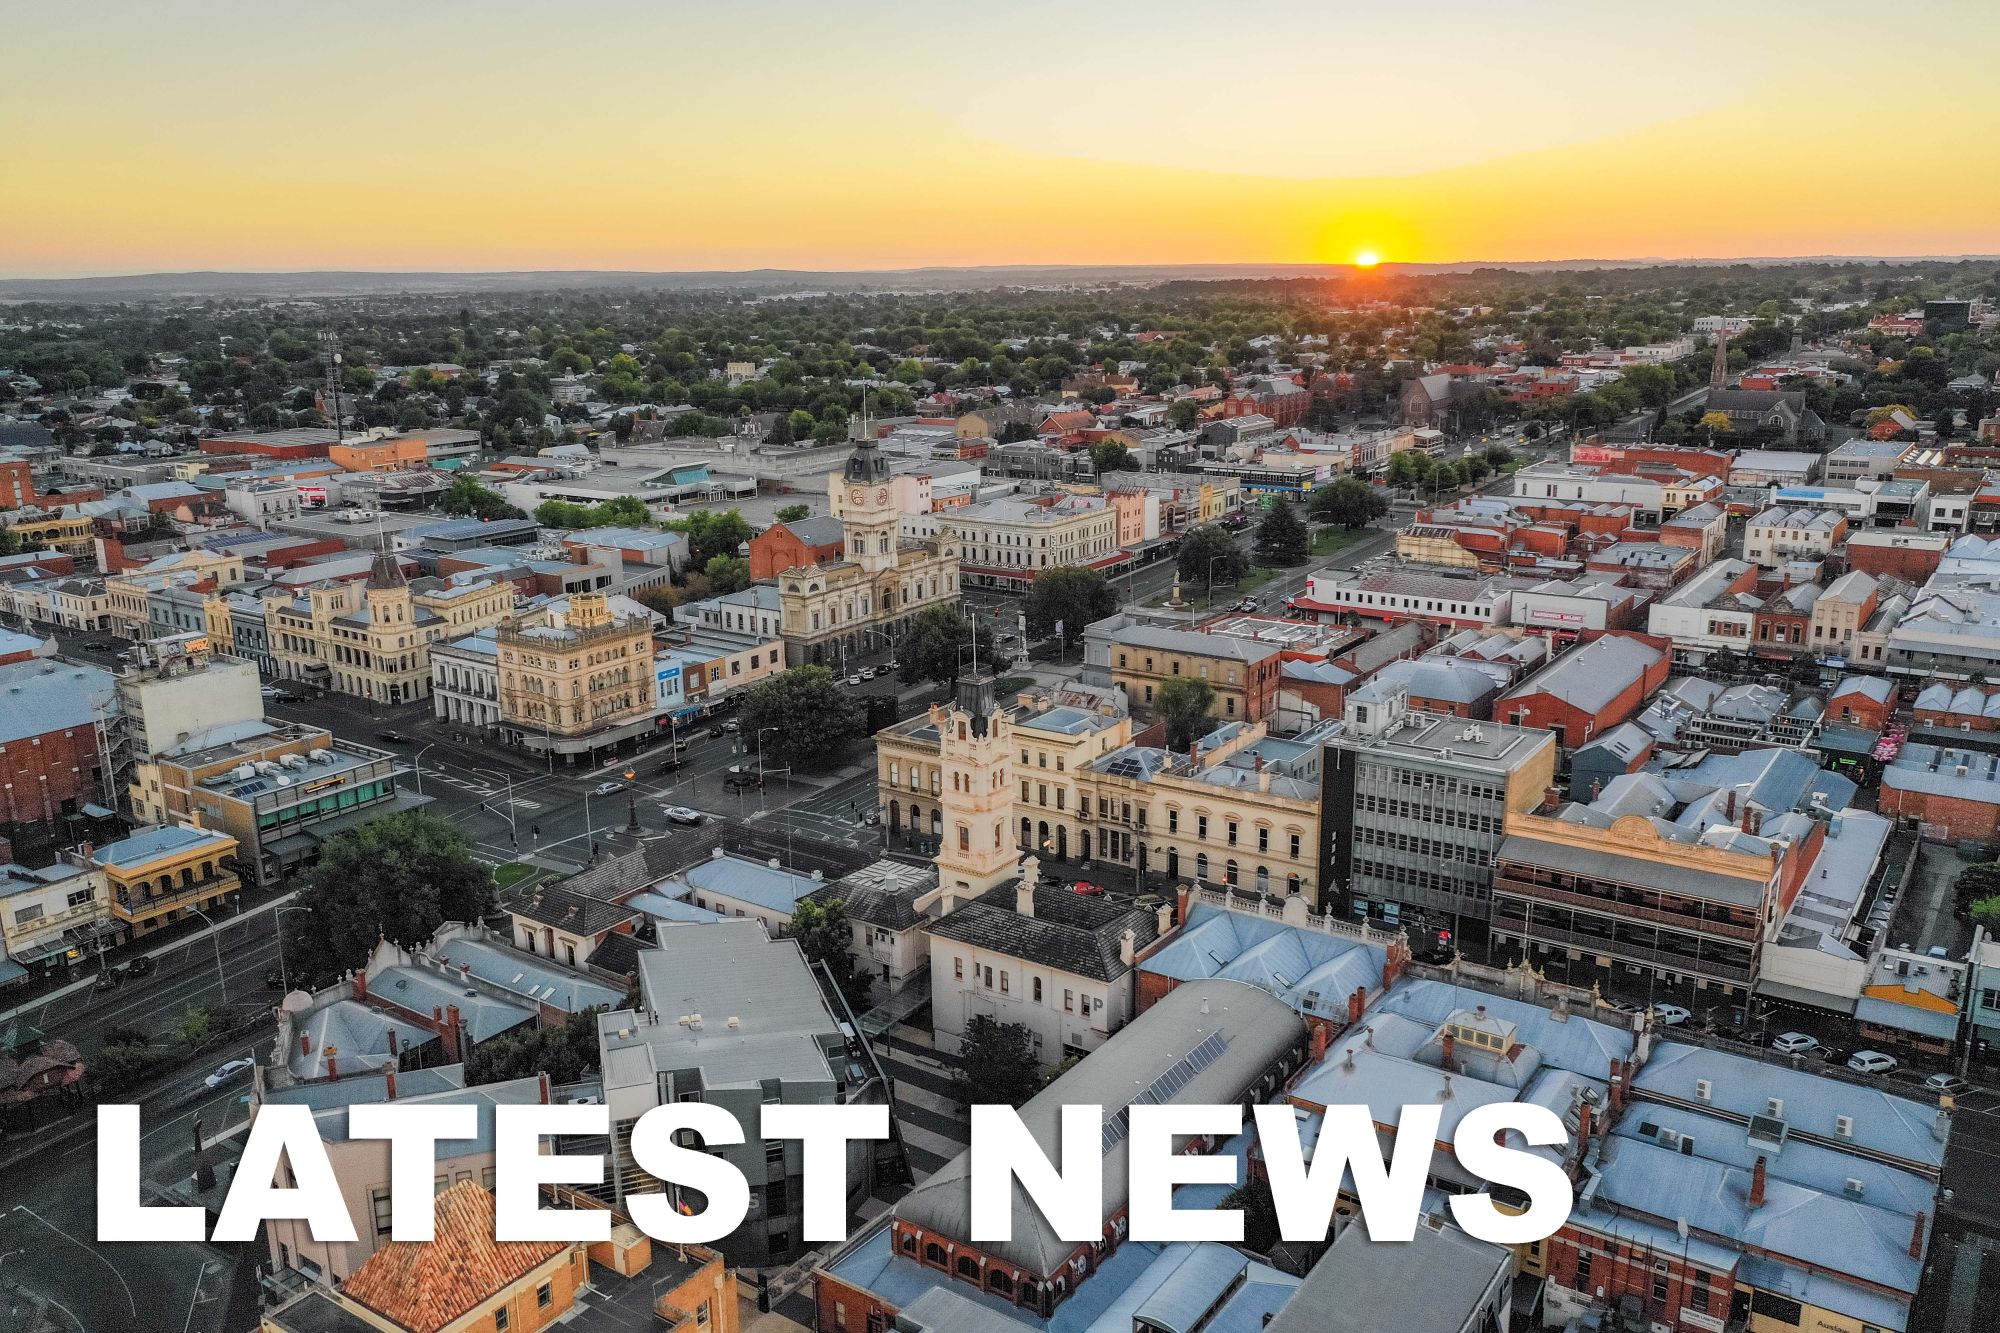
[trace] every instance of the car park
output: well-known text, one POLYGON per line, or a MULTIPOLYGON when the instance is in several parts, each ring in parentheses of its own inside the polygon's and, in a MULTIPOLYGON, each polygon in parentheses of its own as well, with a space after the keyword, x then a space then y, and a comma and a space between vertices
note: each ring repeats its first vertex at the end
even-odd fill
POLYGON ((1663 1026, 1678 1026, 1686 1023, 1693 1017, 1689 1010, 1680 1006, 1663 1002, 1657 1002, 1651 1006, 1651 1011, 1663 1026))
POLYGON ((1923 1086, 1926 1091, 1939 1095, 1959 1096, 1969 1091, 1971 1086, 1968 1081, 1958 1075, 1947 1073, 1934 1073, 1924 1080, 1923 1086))
POLYGON ((663 808, 663 813, 669 822, 677 825, 690 826, 699 825, 705 821, 706 816, 701 812, 685 806, 669 806, 663 808))
POLYGON ((1898 1063, 1894 1057, 1878 1051, 1864 1049, 1855 1052, 1846 1060, 1846 1067, 1855 1072, 1867 1074, 1883 1074, 1894 1070, 1898 1063))
POLYGON ((206 1087, 212 1090, 218 1089, 239 1078, 247 1077, 253 1068, 253 1062, 245 1057, 226 1062, 206 1077, 204 1081, 206 1087))

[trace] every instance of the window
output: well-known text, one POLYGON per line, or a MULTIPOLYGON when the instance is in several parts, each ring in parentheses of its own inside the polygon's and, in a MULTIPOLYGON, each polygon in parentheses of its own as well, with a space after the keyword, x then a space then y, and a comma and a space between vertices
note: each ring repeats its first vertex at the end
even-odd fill
POLYGON ((1043 997, 1043 983, 1041 977, 1034 977, 1031 983, 1032 1001, 1037 1004, 1041 1004, 1043 997))
POLYGON ((390 1191, 386 1187, 370 1190, 370 1201, 375 1233, 378 1237, 390 1234, 392 1224, 391 1217, 392 1212, 390 1191))
POLYGON ((503 1333, 510 1328, 510 1311, 504 1305, 494 1311, 494 1327, 497 1333, 503 1333))
POLYGON ((1064 1008, 1066 1012, 1074 1012, 1074 994, 1072 990, 1066 988, 1064 992, 1064 1008))
POLYGON ((1269 851, 1269 829, 1260 827, 1257 831, 1257 849, 1261 854, 1269 851))
POLYGON ((1297 833, 1292 833, 1289 838, 1289 854, 1292 859, 1298 859, 1301 853, 1301 835, 1297 833))
POLYGON ((1196 835, 1198 839, 1206 840, 1208 833, 1208 817, 1204 814, 1198 814, 1196 822, 1196 835))
POLYGON ((1000 984, 999 990, 1004 994, 1010 992, 1010 974, 1003 969, 999 974, 1000 984))
POLYGON ((552 1282, 544 1282, 536 1290, 537 1307, 541 1309, 548 1309, 553 1303, 552 1282))
POLYGON ((1593 1254, 1589 1249, 1580 1249, 1576 1267, 1576 1290, 1587 1295, 1591 1292, 1590 1283, 1593 1254))
POLYGON ((963 980, 964 976, 964 968, 963 959, 955 957, 953 961, 954 979, 959 980, 963 980))
POLYGON ((1168 819, 1168 833, 1177 833, 1179 826, 1179 818, 1177 809, 1170 808, 1167 813, 1168 819))

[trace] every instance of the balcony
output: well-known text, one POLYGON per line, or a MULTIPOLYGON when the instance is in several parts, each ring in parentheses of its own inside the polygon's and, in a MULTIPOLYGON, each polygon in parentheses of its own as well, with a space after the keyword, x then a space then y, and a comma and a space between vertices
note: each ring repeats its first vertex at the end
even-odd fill
POLYGON ((1511 894, 1530 901, 1564 906, 1618 918, 1642 920, 1690 933, 1706 934, 1754 943, 1760 934, 1755 927, 1739 925, 1685 912, 1677 912, 1649 906, 1622 894, 1600 896, 1552 886, 1506 874, 1495 874, 1494 895, 1511 894))
POLYGON ((133 892, 124 888, 117 891, 112 904, 113 913, 124 921, 146 921, 168 912, 199 904, 202 900, 237 891, 241 882, 235 874, 215 874, 187 884, 177 883, 170 892, 133 892))
POLYGON ((1584 932, 1524 923, 1513 917, 1503 918, 1496 914, 1492 922, 1494 933, 1520 936, 1531 942, 1576 949, 1583 954, 1604 956, 1619 962, 1643 963, 1671 973, 1691 975, 1745 985, 1751 984, 1755 967, 1740 967, 1709 958, 1696 958, 1689 955, 1655 949, 1584 932))

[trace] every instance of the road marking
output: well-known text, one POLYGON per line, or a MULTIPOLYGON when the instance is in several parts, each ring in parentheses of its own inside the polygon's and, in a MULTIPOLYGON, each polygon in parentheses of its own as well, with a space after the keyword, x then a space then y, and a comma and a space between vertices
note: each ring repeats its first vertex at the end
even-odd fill
MULTIPOLYGON (((125 1292, 132 1317, 137 1318, 136 1301, 131 1290, 124 1277, 116 1267, 93 1247, 80 1241, 24 1205, 16 1204, 12 1210, 29 1216, 51 1231, 83 1249, 112 1272, 125 1292)), ((79 1329, 83 1325, 78 1321, 79 1329)))

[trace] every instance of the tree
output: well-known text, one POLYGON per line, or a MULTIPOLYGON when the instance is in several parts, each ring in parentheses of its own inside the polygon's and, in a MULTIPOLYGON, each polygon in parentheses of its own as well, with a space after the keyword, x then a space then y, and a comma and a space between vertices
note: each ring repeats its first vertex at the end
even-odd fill
POLYGON ((1268 1253, 1282 1238, 1279 1216, 1268 1180, 1252 1175, 1222 1199, 1218 1205, 1221 1209, 1241 1211, 1244 1215, 1243 1246, 1255 1253, 1268 1253))
POLYGON ((439 497, 440 511, 450 514, 485 519, 526 517, 524 512, 469 475, 455 476, 439 497))
POLYGON ((843 899, 808 897, 797 901, 788 932, 798 943, 807 960, 824 966, 850 1006, 858 1011, 866 1008, 872 984, 870 976, 856 972, 852 951, 853 929, 843 899))
POLYGON ((287 965, 294 983, 302 985, 331 978, 360 965, 380 937, 408 946, 426 941, 446 921, 468 922, 482 919, 494 904, 494 886, 491 869, 472 855, 469 839, 451 824, 418 811, 388 814, 328 839, 319 862, 300 878, 299 903, 309 910, 295 916, 286 935, 287 965))
POLYGON ((1961 915, 1969 912, 1974 903, 2000 895, 2000 862, 1988 862, 1969 866, 1959 874, 1953 884, 1957 910, 1961 915))
POLYGON ((1717 411, 1708 411, 1701 416, 1698 423, 1699 428, 1711 433, 1732 433, 1734 428, 1732 421, 1727 412, 1717 411))
POLYGON ((1341 477, 1329 485, 1314 491, 1310 503, 1310 511, 1316 518, 1351 530, 1360 528, 1389 513, 1390 505, 1381 489, 1353 477, 1341 477))
POLYGON ((806 504, 800 503, 784 506, 776 511, 775 520, 779 523, 790 523, 804 520, 811 515, 811 507, 806 504))
POLYGON ((1119 470, 1136 470, 1138 465, 1125 444, 1115 440, 1105 440, 1091 446, 1090 455, 1098 475, 1119 470))
POLYGON ((1985 929, 1989 935, 2000 931, 2000 894, 1978 899, 1971 904, 1967 914, 1973 924, 1985 929))
POLYGON ((1289 500, 1281 495, 1272 504, 1258 527, 1253 544, 1257 560, 1265 565, 1288 566, 1303 563, 1310 551, 1310 533, 1289 500))
POLYGON ((1025 1025, 1002 1022, 980 1013, 968 1019, 961 1041, 957 1087, 960 1102, 968 1107, 981 1104, 1022 1105, 1042 1087, 1041 1068, 1033 1052, 1032 1035, 1025 1025))
POLYGON ((1077 640, 1086 625, 1114 614, 1119 606, 1117 596, 1103 575, 1097 571, 1077 566, 1048 568, 1037 575, 1024 602, 1024 612, 1029 633, 1038 638, 1053 636, 1060 622, 1066 641, 1077 640))
POLYGON ((788 670, 753 687, 746 695, 742 711, 743 733, 754 742, 768 730, 773 732, 763 753, 767 765, 817 773, 842 759, 851 740, 863 733, 861 706, 846 693, 830 671, 822 666, 804 666, 788 670))
POLYGON ((955 681, 971 660, 970 647, 976 643, 979 658, 990 663, 994 658, 994 635, 989 619, 963 613, 957 604, 935 604, 918 612, 898 649, 900 679, 907 685, 926 680, 945 687, 955 681))
POLYGON ((13 528, 0 528, 0 555, 10 556, 20 553, 23 548, 23 541, 18 531, 13 528))
POLYGON ((598 1070, 599 1048, 596 1017, 604 1007, 593 1006, 569 1015, 562 1024, 527 1024, 475 1044, 468 1059, 466 1075, 469 1083, 482 1084, 547 1074, 552 1085, 578 1083, 598 1070))
POLYGON ((708 580, 710 596, 715 596, 738 592, 747 588, 751 583, 749 562, 740 556, 730 555, 716 555, 706 562, 703 571, 708 580))
POLYGON ((1183 540, 1176 557, 1177 570, 1183 582, 1206 589, 1233 584, 1248 570, 1248 561, 1233 535, 1212 523, 1193 528, 1183 540))
POLYGON ((1423 489, 1430 484, 1437 465, 1429 453, 1420 448, 1410 448, 1393 452, 1384 471, 1390 485, 1414 490, 1423 489))
POLYGON ((1156 715, 1165 725, 1167 733, 1167 748, 1178 753, 1213 729, 1212 710, 1215 692, 1208 683, 1196 677, 1180 676, 1166 680, 1156 692, 1153 707, 1156 715))
POLYGON ((1175 401, 1168 408, 1167 417, 1168 423, 1176 429, 1185 430, 1191 427, 1198 418, 1199 410, 1198 405, 1191 399, 1183 398, 1175 401))
POLYGON ((689 541, 691 563, 703 566, 716 555, 736 555, 739 547, 754 535, 753 530, 736 509, 726 511, 698 510, 661 525, 668 530, 682 533, 689 541))

